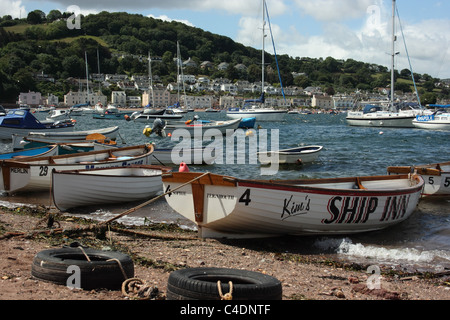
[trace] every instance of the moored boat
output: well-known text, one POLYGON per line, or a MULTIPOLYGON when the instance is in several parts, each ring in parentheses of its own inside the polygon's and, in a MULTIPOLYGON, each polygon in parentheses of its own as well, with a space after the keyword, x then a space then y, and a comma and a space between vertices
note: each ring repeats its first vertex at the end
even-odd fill
POLYGON ((182 118, 183 118, 183 114, 174 112, 172 109, 165 109, 161 111, 163 112, 152 112, 145 110, 142 112, 138 112, 132 113, 129 117, 125 117, 126 121, 131 121, 147 123, 153 122, 155 119, 172 120, 178 120, 182 118))
POLYGON ((244 107, 240 108, 237 107, 228 109, 226 113, 227 117, 232 119, 247 118, 255 118, 259 122, 284 121, 287 113, 287 109, 276 109, 269 107, 263 106, 265 101, 264 92, 260 99, 253 100, 249 100, 245 101, 244 107))
POLYGON ((422 115, 418 116, 412 121, 414 126, 415 127, 420 129, 439 130, 450 130, 450 112, 438 111, 430 115, 422 115))
POLYGON ((258 152, 257 154, 259 162, 264 165, 272 163, 287 164, 303 164, 312 162, 316 160, 319 156, 323 148, 322 146, 302 146, 300 147, 277 150, 278 151, 258 152))
POLYGON ((142 200, 147 200, 152 198, 163 192, 161 175, 172 170, 166 167, 147 165, 93 169, 85 170, 52 170, 52 195, 55 206, 61 211, 65 211, 74 208, 101 204, 124 203, 142 200))
POLYGON ((58 154, 58 147, 55 145, 48 145, 40 147, 27 149, 25 150, 14 151, 0 154, 0 160, 15 159, 26 157, 52 156, 58 154))
POLYGON ((195 164, 200 165, 207 164, 209 165, 213 163, 217 157, 213 149, 210 149, 206 147, 198 148, 181 148, 179 149, 175 148, 155 148, 155 149, 152 155, 153 163, 162 165, 167 166, 179 165, 183 162, 188 165, 191 164, 195 164))
POLYGON ((424 188, 422 192, 422 197, 450 197, 450 162, 443 162, 441 163, 429 164, 425 165, 409 166, 392 166, 387 168, 388 174, 406 174, 413 173, 420 174, 424 179, 425 183, 424 188))
POLYGON ((75 123, 71 121, 67 122, 40 121, 27 109, 10 109, 5 116, 0 118, 0 140, 11 140, 13 134, 16 134, 24 136, 31 132, 58 132, 73 131, 75 123))
POLYGON ((54 156, 50 157, 34 157, 18 160, 6 160, 1 163, 2 174, 0 178, 0 188, 3 192, 12 193, 16 191, 27 191, 48 190, 51 186, 51 173, 53 169, 60 170, 68 170, 91 169, 107 167, 123 167, 133 165, 147 165, 151 164, 151 155, 154 150, 154 145, 150 144, 141 145, 103 150, 54 156), (11 168, 20 168, 21 177, 21 181, 27 180, 26 185, 19 188, 14 188, 10 187, 12 179, 5 174, 14 170, 11 168))
POLYGON ((404 175, 303 180, 247 180, 208 173, 174 173, 163 175, 164 190, 173 192, 165 196, 167 201, 174 210, 197 224, 200 237, 229 238, 249 238, 288 235, 303 235, 307 234, 324 235, 359 233, 383 229, 404 221, 414 212, 419 200, 424 181, 420 175, 404 175))
POLYGON ((116 139, 119 134, 119 126, 110 127, 90 130, 79 131, 63 132, 30 132, 25 135, 17 134, 12 134, 12 146, 13 150, 17 150, 25 148, 28 144, 27 141, 37 141, 51 143, 65 143, 84 140, 99 140, 99 136, 101 140, 107 139, 112 140, 116 139))
POLYGON ((232 134, 239 126, 241 119, 239 119, 224 121, 218 121, 210 120, 206 121, 198 120, 200 121, 195 120, 191 121, 191 120, 185 122, 181 121, 170 121, 166 122, 160 119, 156 119, 154 123, 152 128, 148 127, 144 128, 144 135, 148 136, 154 133, 160 136, 173 135, 174 132, 178 130, 185 130, 182 132, 187 132, 192 138, 197 137, 203 137, 205 131, 210 130, 217 130, 214 132, 219 132, 223 135, 232 134))

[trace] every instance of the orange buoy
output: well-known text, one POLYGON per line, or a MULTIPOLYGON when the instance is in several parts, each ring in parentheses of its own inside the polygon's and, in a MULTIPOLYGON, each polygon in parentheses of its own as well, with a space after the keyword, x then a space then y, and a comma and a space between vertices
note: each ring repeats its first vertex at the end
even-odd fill
POLYGON ((179 168, 179 172, 189 172, 189 169, 187 165, 185 164, 187 163, 181 162, 179 168))

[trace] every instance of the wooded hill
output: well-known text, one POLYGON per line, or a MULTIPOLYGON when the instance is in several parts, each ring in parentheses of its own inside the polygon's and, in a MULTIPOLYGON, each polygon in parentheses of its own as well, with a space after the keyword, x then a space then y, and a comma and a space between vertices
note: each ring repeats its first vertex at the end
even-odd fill
MULTIPOLYGON (((86 78, 85 53, 87 53, 90 73, 120 74, 143 75, 148 74, 148 62, 144 58, 150 53, 152 57, 161 57, 161 63, 152 63, 152 74, 159 77, 164 85, 176 81, 177 70, 174 60, 177 54, 177 41, 180 45, 180 52, 183 60, 191 59, 197 63, 197 67, 186 67, 183 74, 203 75, 213 78, 227 78, 233 81, 242 80, 257 82, 261 80, 261 51, 240 44, 227 37, 215 34, 177 22, 166 22, 136 14, 103 12, 81 17, 80 29, 69 29, 66 20, 71 14, 53 10, 47 14, 35 9, 26 19, 13 19, 9 16, 0 17, 0 102, 14 102, 20 92, 39 91, 44 94, 53 93, 61 98, 71 89, 78 90, 78 87, 72 88, 67 78, 86 78), (54 78, 55 82, 37 81, 36 74, 44 74, 54 78), (215 67, 208 69, 201 69, 200 64, 205 61, 211 61, 215 67), (230 63, 226 70, 218 71, 217 66, 223 62, 230 63), (239 71, 235 67, 238 63, 247 66, 246 71, 239 71), (97 51, 100 61, 100 67, 97 62, 97 51)), ((278 55, 278 62, 284 87, 294 85, 299 87, 320 86, 329 91, 352 91, 356 89, 370 91, 376 88, 390 86, 390 72, 388 68, 380 65, 364 63, 350 59, 344 61, 331 58, 319 59, 278 55)), ((265 60, 268 65, 267 70, 266 81, 274 85, 279 85, 275 56, 266 50, 265 60)), ((437 93, 433 91, 437 80, 428 75, 415 75, 416 81, 421 80, 423 93, 429 92, 435 100, 437 94, 449 95, 447 91, 437 93)), ((409 70, 398 71, 396 88, 407 92, 411 91, 411 76, 409 70)))

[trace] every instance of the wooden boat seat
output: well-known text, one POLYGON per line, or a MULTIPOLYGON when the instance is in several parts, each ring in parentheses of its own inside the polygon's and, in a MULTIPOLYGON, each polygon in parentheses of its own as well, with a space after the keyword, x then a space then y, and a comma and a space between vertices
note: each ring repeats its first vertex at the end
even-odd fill
POLYGON ((368 189, 363 186, 359 177, 357 177, 356 180, 355 185, 355 189, 358 189, 365 190, 368 189))

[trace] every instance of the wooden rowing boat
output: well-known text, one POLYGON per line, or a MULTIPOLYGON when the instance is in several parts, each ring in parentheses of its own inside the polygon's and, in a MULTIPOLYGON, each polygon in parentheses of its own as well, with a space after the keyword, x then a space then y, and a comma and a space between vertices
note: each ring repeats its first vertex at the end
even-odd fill
POLYGON ((208 173, 204 174, 184 172, 163 175, 163 186, 166 191, 175 190, 166 196, 167 202, 174 210, 197 224, 200 237, 229 238, 249 238, 288 235, 321 234, 323 235, 359 233, 383 229, 401 222, 411 216, 417 206, 424 183, 423 178, 418 175, 404 175, 305 180, 266 181, 262 180, 247 180, 208 173))
POLYGON ((401 174, 416 173, 421 175, 424 179, 425 183, 424 188, 422 194, 423 197, 450 197, 450 162, 443 162, 441 163, 429 164, 425 165, 411 166, 392 166, 387 168, 388 174, 401 174))
POLYGON ((54 204, 59 210, 64 211, 72 208, 109 203, 123 203, 150 199, 163 192, 161 175, 171 171, 171 168, 159 166, 145 165, 139 166, 118 167, 110 168, 103 168, 87 170, 53 170, 52 175, 52 195, 54 204))
POLYGON ((0 187, 4 192, 11 193, 15 191, 25 191, 48 190, 51 186, 51 173, 53 169, 58 170, 70 170, 91 169, 107 167, 124 167, 132 165, 147 165, 151 164, 151 155, 154 149, 154 144, 141 145, 103 150, 46 157, 34 157, 16 161, 10 160, 3 161, 1 164, 2 173, 0 183, 0 187), (22 181, 20 184, 14 183, 15 189, 12 186, 15 179, 22 181), (14 178, 9 174, 14 171, 14 178), (28 182, 23 187, 24 181, 28 182), (23 185, 17 189, 17 185, 23 185))

